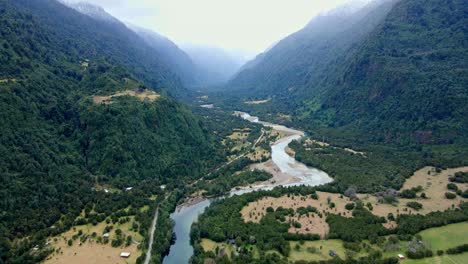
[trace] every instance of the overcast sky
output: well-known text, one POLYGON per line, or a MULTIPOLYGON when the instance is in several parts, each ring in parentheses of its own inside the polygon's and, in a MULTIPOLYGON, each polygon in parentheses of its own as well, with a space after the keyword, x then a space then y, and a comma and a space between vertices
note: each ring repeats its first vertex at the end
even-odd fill
MULTIPOLYGON (((84 0, 99 5, 111 14, 123 21, 153 30, 168 37, 179 44, 185 43, 206 44, 217 46, 227 49, 234 49, 257 53, 263 51, 275 42, 305 26, 310 19, 320 13, 348 0, 84 0)), ((68 0, 74 2, 80 2, 80 0, 68 0)))

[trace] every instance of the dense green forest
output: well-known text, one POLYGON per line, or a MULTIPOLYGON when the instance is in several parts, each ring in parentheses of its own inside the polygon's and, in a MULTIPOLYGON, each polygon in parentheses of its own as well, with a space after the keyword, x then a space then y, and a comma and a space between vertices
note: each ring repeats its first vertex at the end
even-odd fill
POLYGON ((167 184, 169 190, 183 179, 195 179, 222 159, 216 155, 214 141, 189 109, 165 95, 168 90, 177 89, 177 80, 171 73, 147 60, 143 51, 119 40, 117 36, 109 33, 109 25, 100 24, 54 1, 0 1, 0 87, 0 185, 0 263, 34 263, 46 256, 46 250, 31 255, 31 247, 44 244, 47 237, 67 230, 75 224, 76 217, 86 208, 93 208, 93 213, 85 220, 94 223, 110 218, 120 210, 128 207, 139 208, 146 205, 153 209, 148 214, 138 216, 141 234, 146 235, 157 202, 150 200, 151 195, 162 195, 160 185, 167 184), (154 101, 148 100, 142 101, 135 97, 123 96, 113 98, 111 103, 97 104, 92 100, 95 95, 111 95, 122 90, 143 91, 154 88, 162 95, 154 101), (127 187, 134 187, 130 193, 122 190, 127 187), (104 193, 103 188, 113 189, 111 193, 104 193), (138 81, 138 76, 144 76, 143 82, 138 81), (131 49, 123 53, 126 44, 131 49))
MULTIPOLYGON (((296 223, 284 221, 292 212, 288 209, 269 210, 259 223, 244 223, 239 212, 243 206, 264 196, 299 195, 316 195, 316 190, 341 193, 350 187, 356 187, 356 191, 370 193, 399 187, 415 170, 423 166, 452 167, 468 164, 468 142, 467 5, 465 0, 383 0, 366 6, 354 13, 332 13, 315 18, 303 29, 287 38, 249 64, 225 87, 228 91, 213 93, 206 99, 223 108, 198 108, 201 98, 183 87, 184 82, 195 81, 185 59, 171 66, 163 48, 152 40, 142 38, 121 23, 109 23, 90 18, 54 0, 0 0, 0 187, 0 263, 37 263, 51 253, 51 247, 45 247, 47 239, 81 224, 116 223, 129 216, 134 217, 135 230, 144 238, 138 249, 148 248, 148 231, 156 209, 159 213, 152 252, 152 262, 160 263, 174 239, 170 214, 186 196, 203 190, 205 196, 222 195, 234 187, 271 179, 269 172, 245 170, 253 161, 245 157, 226 164, 228 159, 252 150, 245 146, 235 149, 232 142, 222 144, 237 129, 250 131, 245 141, 252 143, 264 133, 264 128, 232 115, 231 110, 248 111, 266 120, 304 129, 313 138, 331 142, 333 146, 305 146, 301 140, 290 145, 299 161, 327 172, 335 179, 333 183, 315 188, 307 187, 277 188, 272 191, 261 191, 214 202, 193 227, 191 234, 195 249, 194 263, 202 263, 205 257, 217 257, 201 250, 200 241, 204 238, 219 242, 234 240, 239 249, 236 257, 220 259, 218 263, 287 263, 285 257, 292 251, 289 241, 318 240, 318 235, 289 234, 288 228, 296 223), (192 99, 198 104, 192 109, 174 99, 192 99), (269 99, 259 104, 245 104, 249 100, 269 99), (137 97, 143 93, 152 93, 153 99, 137 97), (253 256, 252 247, 259 249, 260 256, 253 256), (351 153, 343 148, 351 148, 364 154, 351 153)), ((382 236, 392 235, 403 241, 409 241, 422 229, 468 220, 468 207, 465 203, 444 212, 435 212, 425 215, 402 215, 397 217, 398 228, 390 230, 382 226, 388 219, 372 215, 362 203, 351 204, 353 219, 333 214, 321 216, 330 226, 329 238, 342 239, 350 247, 365 240, 377 242, 382 236)), ((396 258, 384 259, 378 251, 351 263, 396 263, 396 258)), ((467 197, 467 190, 457 190, 449 183, 445 198, 467 197)), ((466 173, 458 173, 449 178, 451 182, 463 183, 468 182, 466 173)), ((466 245, 446 251, 455 253, 466 251, 466 245)), ((416 210, 421 209, 421 204, 414 202, 407 205, 416 210)), ((265 149, 270 148, 268 139, 258 144, 265 149)), ((406 190, 403 195, 413 195, 414 190, 406 190)), ((338 258, 333 263, 349 263, 338 258)), ((142 264, 145 253, 136 262, 142 264)))
MULTIPOLYGON (((186 94, 177 72, 173 72, 160 56, 163 51, 157 50, 136 34, 122 23, 108 23, 99 20, 93 19, 70 8, 55 0, 40 0, 36 1, 24 0, 5 0, 5 4, 9 4, 14 8, 32 17, 48 31, 47 38, 54 41, 54 48, 46 53, 46 58, 53 59, 52 53, 56 51, 62 52, 63 56, 78 57, 83 60, 99 57, 104 58, 110 63, 124 67, 131 74, 148 86, 158 91, 180 96, 186 94)), ((16 27, 15 30, 20 31, 22 27, 16 27)), ((26 41, 31 37, 26 35, 26 41)), ((32 31, 28 33, 35 34, 32 31)))

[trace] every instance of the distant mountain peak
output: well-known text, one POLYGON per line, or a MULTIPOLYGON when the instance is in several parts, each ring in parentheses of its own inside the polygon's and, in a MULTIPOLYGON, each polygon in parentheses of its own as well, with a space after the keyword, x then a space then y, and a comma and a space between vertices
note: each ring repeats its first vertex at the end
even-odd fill
POLYGON ((100 6, 86 2, 80 2, 74 3, 67 1, 61 1, 62 3, 75 10, 83 14, 91 17, 95 19, 107 22, 114 23, 121 23, 121 22, 110 14, 105 11, 105 9, 100 6))

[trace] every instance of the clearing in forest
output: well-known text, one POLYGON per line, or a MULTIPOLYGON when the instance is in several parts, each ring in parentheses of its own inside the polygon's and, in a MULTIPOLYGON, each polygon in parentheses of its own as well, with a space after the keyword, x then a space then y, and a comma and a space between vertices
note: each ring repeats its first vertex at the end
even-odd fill
POLYGON ((55 251, 43 262, 46 264, 76 264, 86 263, 95 264, 101 263, 105 264, 126 263, 135 263, 137 258, 143 253, 138 248, 135 242, 139 242, 143 241, 143 237, 138 233, 130 229, 135 216, 129 216, 129 221, 122 224, 115 224, 103 222, 96 225, 91 224, 76 226, 71 230, 49 239, 49 246, 53 247, 55 251), (121 246, 115 247, 110 246, 112 242, 117 236, 116 231, 119 228, 122 232, 123 242, 121 246), (114 226, 108 233, 108 243, 104 244, 103 242, 98 243, 97 240, 104 240, 105 236, 105 231, 106 226, 114 226), (120 257, 121 252, 127 252, 131 253, 130 257, 125 259, 120 257), (132 243, 128 246, 125 245, 127 236, 132 236, 132 243), (67 241, 72 240, 72 244, 70 247, 67 241), (88 238, 86 240, 82 240, 83 236, 88 238), (82 234, 78 236, 79 231, 82 234))
POLYGON ((272 99, 270 98, 267 99, 259 100, 246 101, 243 103, 253 105, 264 104, 270 101, 272 99))
MULTIPOLYGON (((291 225, 289 229, 289 233, 314 234, 318 234, 323 237, 328 234, 329 228, 328 224, 325 220, 327 214, 334 214, 346 217, 352 217, 352 212, 345 208, 346 204, 354 202, 349 198, 339 194, 321 192, 317 192, 318 198, 314 199, 310 196, 303 196, 285 195, 279 198, 269 197, 264 197, 245 206, 241 211, 242 216, 245 222, 254 222, 258 223, 267 213, 267 208, 271 207, 275 210, 280 207, 294 209, 295 213, 292 217, 286 217, 286 222, 293 221, 300 223, 300 227, 291 225), (306 208, 309 206, 315 207, 318 213, 311 213, 300 215, 297 210, 302 207, 306 208)), ((381 198, 374 195, 366 194, 358 194, 357 196, 366 206, 369 202, 372 207, 371 213, 377 216, 387 217, 390 212, 396 217, 400 214, 427 214, 434 211, 442 211, 459 206, 462 201, 468 201, 468 199, 462 197, 458 195, 453 199, 447 199, 444 194, 448 192, 447 185, 449 182, 449 177, 460 171, 468 172, 468 167, 445 170, 439 173, 435 172, 434 168, 430 167, 425 167, 417 172, 405 182, 402 190, 410 189, 418 186, 422 186, 422 191, 418 192, 417 198, 409 199, 397 198, 398 204, 391 204, 383 203, 381 198), (422 209, 416 210, 407 206, 407 202, 416 202, 422 204, 422 209), (423 191, 427 198, 420 198, 423 191)), ((468 183, 456 183, 458 189, 463 191, 468 189, 468 183)), ((394 228, 397 222, 389 222, 383 225, 388 228, 394 228)))
POLYGON ((108 96, 93 96, 93 102, 96 104, 112 104, 113 102, 113 98, 124 96, 130 96, 135 97, 142 101, 149 100, 147 101, 153 102, 158 99, 160 95, 154 91, 146 89, 146 90, 141 91, 135 90, 127 90, 119 92, 116 93, 108 96))

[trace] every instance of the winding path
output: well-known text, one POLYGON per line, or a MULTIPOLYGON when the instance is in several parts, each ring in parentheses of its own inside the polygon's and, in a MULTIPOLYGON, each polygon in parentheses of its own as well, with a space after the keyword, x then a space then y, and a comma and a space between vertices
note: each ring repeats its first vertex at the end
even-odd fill
POLYGON ((148 249, 145 259, 144 264, 149 264, 150 262, 152 249, 154 241, 154 234, 158 218, 159 210, 159 205, 156 209, 156 211, 153 219, 152 224, 150 231, 150 237, 148 249))

